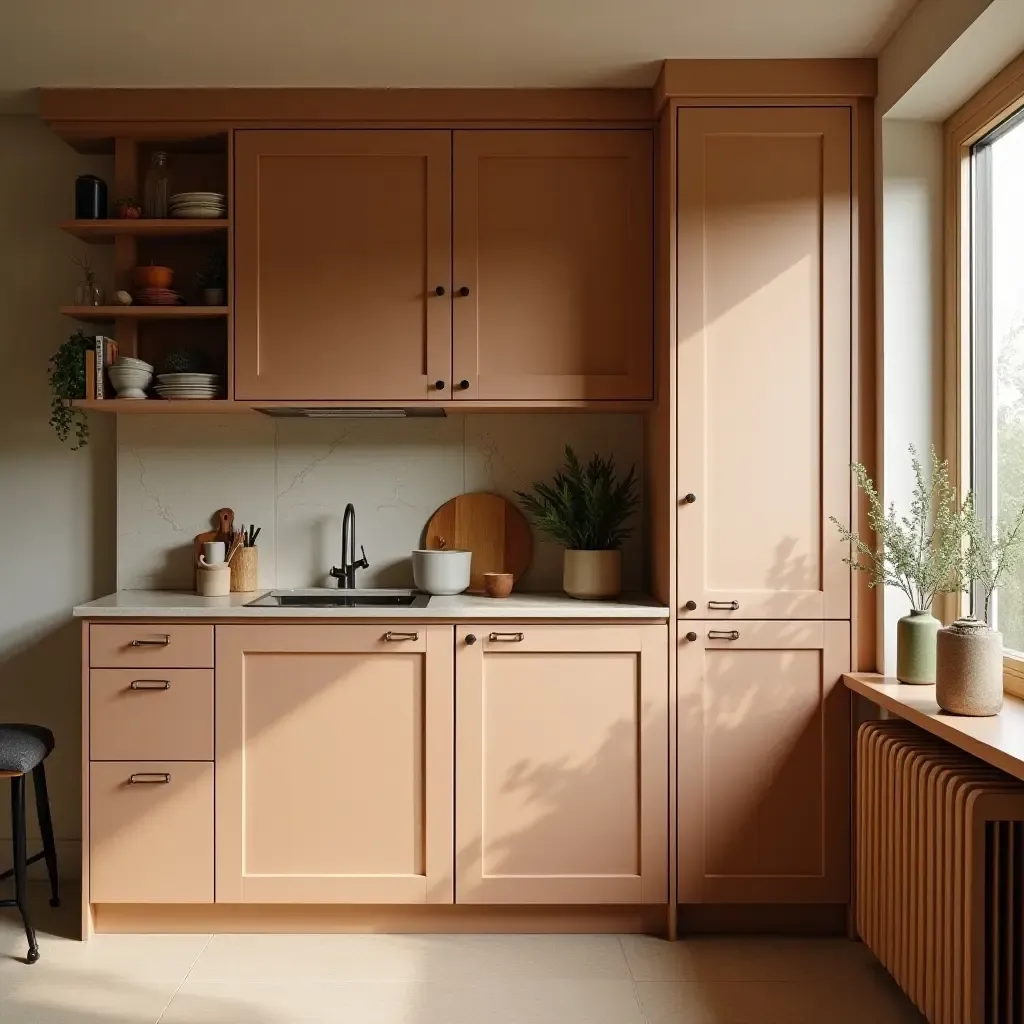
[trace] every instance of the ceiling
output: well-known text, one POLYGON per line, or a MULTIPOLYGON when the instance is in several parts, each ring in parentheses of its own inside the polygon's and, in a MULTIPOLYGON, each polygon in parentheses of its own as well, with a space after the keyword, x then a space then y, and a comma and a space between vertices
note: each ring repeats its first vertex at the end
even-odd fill
POLYGON ((6 0, 0 42, 0 103, 8 110, 32 104, 31 90, 40 86, 200 87, 291 86, 382 87, 569 87, 647 86, 654 80, 658 62, 667 57, 844 57, 876 54, 916 0, 176 0, 172 3, 134 0, 6 0))

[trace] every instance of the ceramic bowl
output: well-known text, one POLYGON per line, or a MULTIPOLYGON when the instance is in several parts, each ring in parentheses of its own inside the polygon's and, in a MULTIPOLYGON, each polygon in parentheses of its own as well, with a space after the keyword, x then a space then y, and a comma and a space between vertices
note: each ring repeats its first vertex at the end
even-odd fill
POLYGON ((146 399, 145 390, 152 381, 152 371, 130 366, 114 364, 109 367, 108 374, 111 383, 117 392, 119 399, 146 399))
POLYGON ((136 266, 133 271, 133 283, 138 288, 146 288, 169 289, 175 274, 172 268, 161 266, 136 266))
POLYGON ((453 595, 461 593, 469 588, 472 551, 446 550, 414 550, 411 554, 414 580, 417 589, 433 595, 453 595))
POLYGON ((484 591, 490 598, 507 598, 512 592, 515 577, 510 573, 484 573, 484 591))

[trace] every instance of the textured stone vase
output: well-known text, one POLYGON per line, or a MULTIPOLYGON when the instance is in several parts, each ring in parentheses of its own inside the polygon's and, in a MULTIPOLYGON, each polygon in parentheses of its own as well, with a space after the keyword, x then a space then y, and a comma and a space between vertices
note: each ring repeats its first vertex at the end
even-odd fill
POLYGON ((930 685, 936 682, 936 637, 941 625, 940 621, 927 611, 912 610, 909 614, 899 619, 897 625, 897 679, 904 684, 930 685))
POLYGON ((986 624, 973 618, 966 618, 955 621, 951 626, 939 630, 937 638, 937 660, 936 701, 942 710, 958 715, 983 717, 999 714, 1003 704, 1003 684, 1002 671, 1003 641, 1002 634, 988 628, 986 624))

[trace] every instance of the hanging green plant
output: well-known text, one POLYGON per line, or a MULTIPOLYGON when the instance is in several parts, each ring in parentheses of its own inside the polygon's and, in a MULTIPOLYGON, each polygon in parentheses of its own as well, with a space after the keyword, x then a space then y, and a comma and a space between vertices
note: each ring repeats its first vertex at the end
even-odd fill
POLYGON ((72 447, 73 452, 87 445, 89 432, 86 414, 82 409, 72 406, 69 400, 86 398, 85 360, 86 352, 94 347, 94 339, 87 337, 79 330, 63 343, 49 361, 49 381, 51 392, 51 409, 50 424, 54 429, 60 441, 67 443, 73 428, 76 442, 72 447))

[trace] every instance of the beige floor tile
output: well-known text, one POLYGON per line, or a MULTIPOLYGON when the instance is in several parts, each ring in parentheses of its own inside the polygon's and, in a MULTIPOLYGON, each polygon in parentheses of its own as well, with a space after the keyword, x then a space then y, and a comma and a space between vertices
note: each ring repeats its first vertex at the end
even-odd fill
POLYGON ((825 975, 835 978, 854 976, 875 960, 862 944, 840 939, 733 938, 723 937, 686 939, 673 943, 645 936, 623 935, 621 941, 632 976, 636 981, 796 981, 819 978, 825 975))
POLYGON ((189 979, 196 981, 411 981, 418 982, 540 979, 569 980, 629 980, 629 972, 616 936, 436 935, 216 935, 202 954, 189 979))
POLYGON ((684 982, 636 982, 636 989, 649 1024, 824 1024, 915 1024, 922 1019, 894 985, 890 988, 866 982, 861 986, 846 984, 832 986, 801 981, 688 981, 684 982))
POLYGON ((4 974, 0 979, 0 1024, 155 1024, 179 985, 181 979, 140 979, 131 963, 125 963, 119 971, 91 966, 37 972, 38 965, 24 967, 21 975, 4 974))
POLYGON ((46 913, 36 912, 35 919, 41 958, 36 964, 28 966, 21 962, 28 948, 20 920, 12 912, 0 912, 0 986, 9 978, 21 977, 27 970, 39 977, 59 974, 65 971, 94 971, 131 980, 172 980, 180 983, 209 941, 209 935, 98 935, 86 943, 67 937, 70 931, 61 924, 58 932, 46 913))
POLYGON ((448 982, 241 983, 193 982, 190 978, 174 998, 159 1024, 325 1024, 342 1021, 363 1024, 596 1024, 645 1024, 631 984, 626 981, 596 981, 448 982))

